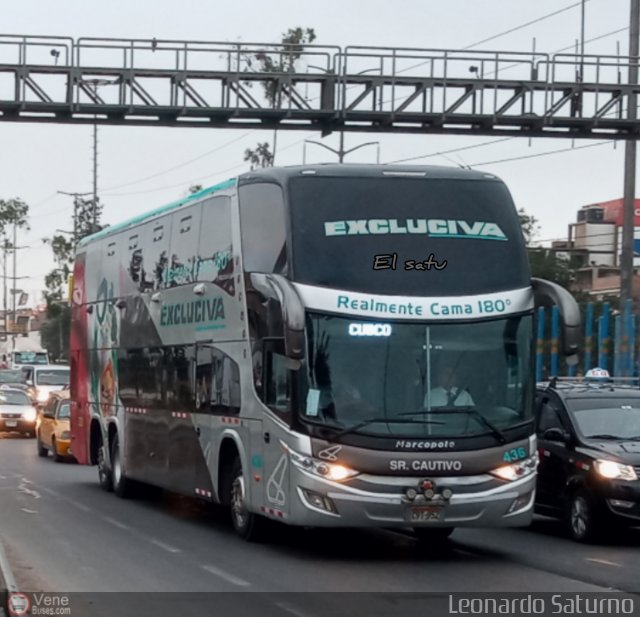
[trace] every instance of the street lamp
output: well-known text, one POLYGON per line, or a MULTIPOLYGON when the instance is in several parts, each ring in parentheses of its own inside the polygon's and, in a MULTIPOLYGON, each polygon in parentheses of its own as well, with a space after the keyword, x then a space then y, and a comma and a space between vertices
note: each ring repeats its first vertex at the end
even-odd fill
POLYGON ((377 145, 376 163, 380 164, 380 144, 378 141, 362 143, 348 150, 344 150, 343 147, 342 133, 341 135, 341 146, 339 150, 334 149, 322 143, 311 140, 304 140, 303 147, 303 164, 306 164, 306 144, 308 143, 316 145, 324 148, 335 154, 339 157, 339 163, 343 163, 344 156, 360 148, 371 145, 377 145))

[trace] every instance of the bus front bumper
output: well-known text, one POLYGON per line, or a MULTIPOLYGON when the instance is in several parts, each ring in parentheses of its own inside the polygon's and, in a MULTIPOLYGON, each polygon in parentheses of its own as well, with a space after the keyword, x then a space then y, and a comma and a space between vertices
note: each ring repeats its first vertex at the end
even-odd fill
POLYGON ((411 501, 407 497, 403 486, 415 486, 419 478, 397 478, 369 477, 360 482, 360 489, 347 484, 328 481, 303 472, 293 474, 292 479, 296 486, 289 513, 290 522, 297 525, 320 526, 381 527, 520 527, 529 525, 532 519, 536 477, 535 473, 511 482, 502 481, 487 475, 468 477, 433 477, 433 481, 442 489, 449 488, 452 494, 449 499, 436 501, 425 498, 420 494, 411 501), (371 485, 377 490, 363 490, 363 486, 371 485))

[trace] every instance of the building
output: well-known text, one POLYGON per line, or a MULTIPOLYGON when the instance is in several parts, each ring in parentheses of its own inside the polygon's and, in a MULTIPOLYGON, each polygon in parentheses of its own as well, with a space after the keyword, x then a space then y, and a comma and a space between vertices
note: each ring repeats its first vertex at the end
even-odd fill
MULTIPOLYGON (((620 268, 622 248, 623 198, 609 201, 586 205, 577 211, 577 221, 569 225, 568 241, 553 242, 552 249, 559 253, 569 253, 579 257, 581 264, 572 287, 574 291, 587 292, 596 299, 601 299, 607 296, 620 296, 620 268)), ((634 276, 633 286, 635 299, 640 301, 640 199, 635 199, 634 266, 638 266, 638 271, 634 276)))

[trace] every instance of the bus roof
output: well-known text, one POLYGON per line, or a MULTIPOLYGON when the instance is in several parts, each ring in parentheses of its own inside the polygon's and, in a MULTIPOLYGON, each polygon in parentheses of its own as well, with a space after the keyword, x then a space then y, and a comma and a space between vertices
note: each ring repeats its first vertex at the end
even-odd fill
POLYGON ((132 218, 112 226, 107 227, 100 231, 84 238, 79 242, 78 247, 83 246, 103 237, 105 237, 137 224, 141 223, 176 209, 190 202, 198 200, 211 194, 232 187, 236 185, 236 179, 233 178, 193 194, 132 218))
POLYGON ((81 240, 78 246, 82 247, 94 241, 133 226, 147 221, 216 192, 239 185, 262 181, 268 181, 284 184, 288 179, 298 176, 345 177, 425 177, 435 179, 500 180, 493 174, 462 168, 439 166, 423 166, 354 164, 332 164, 299 165, 284 167, 272 167, 253 170, 208 188, 117 224, 106 228, 81 240))
POLYGON ((433 179, 500 180, 495 175, 479 171, 454 167, 421 165, 422 166, 404 165, 341 164, 327 164, 281 167, 273 167, 257 169, 239 176, 239 184, 268 180, 282 182, 295 176, 348 177, 424 177, 433 179))

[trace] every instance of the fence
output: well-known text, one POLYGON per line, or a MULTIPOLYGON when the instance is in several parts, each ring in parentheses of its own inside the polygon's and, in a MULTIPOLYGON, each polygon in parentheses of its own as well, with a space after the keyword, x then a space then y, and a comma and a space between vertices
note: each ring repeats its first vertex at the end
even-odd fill
POLYGON ((536 369, 536 380, 540 381, 553 376, 574 376, 586 373, 591 368, 598 367, 608 370, 612 376, 629 378, 640 376, 640 311, 640 306, 634 311, 633 301, 630 300, 621 305, 621 310, 613 309, 609 303, 596 304, 590 303, 582 306, 583 324, 583 334, 578 365, 567 365, 559 353, 560 319, 558 307, 539 308, 537 314, 536 369))

